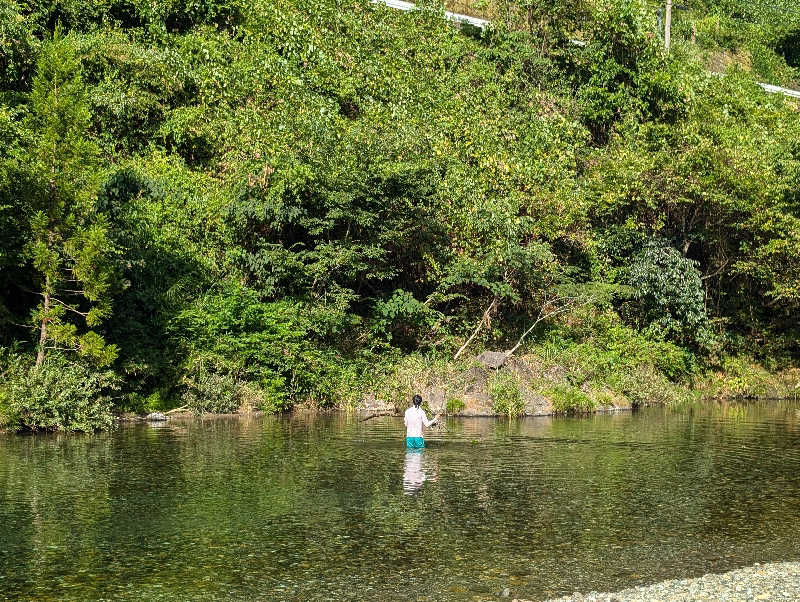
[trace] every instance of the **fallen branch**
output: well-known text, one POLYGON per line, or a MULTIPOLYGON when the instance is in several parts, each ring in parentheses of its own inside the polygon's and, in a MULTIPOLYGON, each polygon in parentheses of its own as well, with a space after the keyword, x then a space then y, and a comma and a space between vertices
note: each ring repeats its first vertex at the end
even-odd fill
POLYGON ((373 418, 384 416, 400 416, 394 411, 383 411, 381 412, 377 412, 369 415, 363 418, 359 419, 359 422, 364 422, 373 418))
POLYGON ((464 351, 478 334, 485 323, 489 323, 491 317, 490 315, 493 310, 496 309, 498 302, 498 298, 494 297, 492 301, 485 311, 477 327, 473 333, 456 353, 453 359, 457 360, 464 351))
POLYGON ((164 412, 165 415, 168 415, 177 412, 181 411, 188 410, 188 405, 186 405, 164 412))

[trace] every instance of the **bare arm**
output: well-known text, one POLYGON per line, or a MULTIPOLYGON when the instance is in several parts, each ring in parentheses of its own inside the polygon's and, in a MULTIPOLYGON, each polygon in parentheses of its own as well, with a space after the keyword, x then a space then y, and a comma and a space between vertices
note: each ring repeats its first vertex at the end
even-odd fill
POLYGON ((427 416, 423 411, 423 422, 426 427, 430 427, 438 422, 439 415, 437 413, 432 420, 428 420, 427 416))

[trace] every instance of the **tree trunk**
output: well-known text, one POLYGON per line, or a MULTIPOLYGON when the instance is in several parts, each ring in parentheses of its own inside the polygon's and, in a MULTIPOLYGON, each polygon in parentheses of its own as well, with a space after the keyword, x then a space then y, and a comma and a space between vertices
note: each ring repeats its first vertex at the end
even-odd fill
POLYGON ((36 361, 36 368, 40 367, 43 362, 45 354, 45 345, 47 338, 47 327, 49 319, 48 315, 50 307, 50 279, 47 275, 45 282, 45 287, 43 307, 43 316, 40 331, 39 346, 36 361))
POLYGON ((457 360, 459 357, 477 335, 480 331, 484 324, 490 320, 491 313, 497 306, 498 302, 498 298, 494 297, 488 308, 485 311, 476 329, 468 339, 456 353, 453 359, 457 360))

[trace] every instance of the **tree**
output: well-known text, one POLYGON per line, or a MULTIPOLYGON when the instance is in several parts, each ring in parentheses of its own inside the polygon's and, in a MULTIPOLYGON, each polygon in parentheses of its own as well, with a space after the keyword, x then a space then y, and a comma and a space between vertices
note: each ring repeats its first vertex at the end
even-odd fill
POLYGON ((637 304, 639 324, 657 337, 675 341, 679 344, 705 346, 710 343, 711 334, 708 327, 708 319, 704 304, 704 295, 700 273, 695 262, 685 257, 677 250, 658 240, 650 240, 633 260, 629 270, 628 284, 635 290, 633 297, 637 304))
POLYGON ((94 181, 98 151, 88 135, 90 115, 86 92, 70 37, 64 37, 57 31, 52 40, 45 45, 39 58, 31 96, 31 111, 28 124, 32 137, 27 149, 30 189, 26 191, 33 213, 30 221, 31 235, 26 251, 38 275, 40 303, 32 315, 39 332, 36 366, 41 366, 47 349, 73 350, 96 361, 101 366, 108 365, 115 359, 117 350, 93 330, 111 311, 110 295, 113 282, 112 252, 106 219, 96 211, 94 197, 97 188, 94 181), (79 333, 79 325, 85 325, 91 328, 79 333))

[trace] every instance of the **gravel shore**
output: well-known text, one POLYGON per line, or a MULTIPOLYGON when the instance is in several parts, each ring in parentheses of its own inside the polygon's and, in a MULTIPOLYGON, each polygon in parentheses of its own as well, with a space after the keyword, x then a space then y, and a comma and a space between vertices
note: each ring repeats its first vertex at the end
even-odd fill
POLYGON ((570 596, 555 599, 548 602, 653 602, 716 601, 725 602, 763 600, 777 601, 786 600, 800 600, 800 562, 785 562, 781 563, 759 564, 721 574, 708 574, 698 578, 666 581, 651 585, 631 588, 612 593, 604 593, 592 592, 584 594, 576 593, 570 596))

